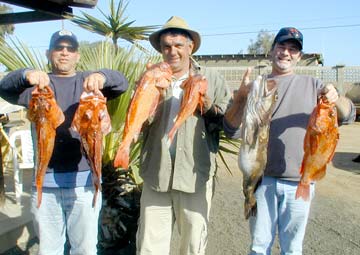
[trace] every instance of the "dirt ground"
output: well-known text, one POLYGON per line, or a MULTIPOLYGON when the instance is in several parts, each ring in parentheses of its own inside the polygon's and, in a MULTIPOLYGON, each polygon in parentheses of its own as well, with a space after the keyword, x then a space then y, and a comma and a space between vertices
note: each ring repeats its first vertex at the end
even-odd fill
MULTIPOLYGON (((327 167, 327 175, 316 186, 316 194, 312 204, 311 212, 305 237, 303 255, 339 255, 351 255, 360 254, 360 163, 351 162, 353 158, 360 154, 360 122, 354 124, 340 127, 340 140, 332 163, 327 167)), ((243 197, 241 189, 241 174, 236 165, 236 158, 229 159, 233 170, 233 177, 222 168, 219 173, 211 214, 209 230, 209 237, 206 255, 230 255, 247 254, 250 241, 248 224, 243 215, 243 197)), ((278 242, 273 246, 273 254, 280 254, 278 242)))
MULTIPOLYGON (((304 243, 303 255, 351 255, 360 254, 360 163, 355 163, 351 160, 360 154, 360 122, 340 128, 340 139, 333 162, 328 166, 326 177, 317 184, 315 197, 312 204, 311 212, 304 243)), ((219 169, 216 185, 216 189, 212 207, 209 228, 209 237, 206 255, 237 255, 247 254, 250 241, 248 224, 243 215, 243 195, 241 189, 242 178, 236 163, 236 157, 228 157, 228 161, 232 169, 233 176, 227 172, 223 166, 219 169)), ((37 242, 30 245, 29 253, 10 252, 5 255, 32 254, 37 254, 37 242)), ((171 255, 178 255, 178 237, 175 232, 171 255)), ((134 251, 121 250, 111 255, 134 255, 134 251)), ((273 254, 279 254, 279 245, 276 241, 273 248, 273 254)))

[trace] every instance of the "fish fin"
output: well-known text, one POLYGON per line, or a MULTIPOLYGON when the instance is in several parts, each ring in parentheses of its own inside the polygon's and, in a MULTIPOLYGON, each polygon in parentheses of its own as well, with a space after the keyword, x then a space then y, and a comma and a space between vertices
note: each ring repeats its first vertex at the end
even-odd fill
POLYGON ((261 178, 256 181, 254 178, 247 179, 249 178, 244 178, 243 181, 243 193, 245 198, 244 205, 244 214, 246 221, 251 216, 255 216, 257 212, 257 203, 255 195, 255 191, 257 188, 260 182, 261 178))
POLYGON ((244 215, 246 220, 248 220, 250 216, 256 216, 257 212, 257 203, 255 199, 253 202, 249 201, 245 201, 244 206, 244 215))
POLYGON ((245 136, 243 137, 247 138, 245 140, 249 145, 253 145, 254 141, 256 141, 256 139, 255 138, 258 132, 258 128, 260 128, 256 125, 247 125, 247 123, 244 132, 245 136))
POLYGON ((204 107, 204 103, 203 100, 200 99, 199 102, 199 106, 201 115, 203 115, 204 111, 203 112, 204 107))
POLYGON ((171 145, 177 131, 178 127, 174 125, 172 129, 170 130, 168 134, 168 138, 166 143, 168 146, 169 148, 170 146, 171 145))
POLYGON ((129 152, 130 152, 129 148, 125 148, 120 146, 118 151, 117 152, 116 156, 114 160, 114 167, 116 168, 121 167, 125 169, 128 169, 129 161, 129 152))
POLYGON ((275 80, 273 79, 266 79, 265 93, 265 97, 266 96, 270 94, 274 93, 274 92, 277 88, 277 84, 275 80))
POLYGON ((169 149, 171 145, 173 140, 173 139, 172 135, 171 137, 169 133, 167 136, 166 144, 169 149))
MULTIPOLYGON (((305 161, 303 158, 303 160, 300 167, 299 172, 301 176, 302 176, 305 170, 305 161)), ((306 157, 305 155, 304 158, 306 157)))
POLYGON ((180 88, 183 90, 187 89, 186 88, 191 82, 193 78, 192 76, 188 76, 190 77, 188 78, 184 81, 181 83, 180 88))
POLYGON ((110 132, 112 128, 111 124, 111 120, 108 112, 106 108, 99 112, 99 116, 101 128, 101 132, 105 135, 109 133, 111 133, 110 132))
POLYGON ((312 180, 321 180, 326 174, 326 165, 323 166, 323 167, 312 176, 312 180))
POLYGON ((37 186, 37 208, 41 208, 40 207, 42 200, 42 187, 37 186))
POLYGON ((98 193, 98 189, 96 187, 95 190, 92 203, 92 207, 94 208, 96 204, 97 197, 98 193))
POLYGON ((297 199, 301 197, 304 201, 308 201, 309 200, 310 192, 310 188, 309 184, 305 184, 300 181, 297 188, 296 192, 295 199, 297 199))
POLYGON ((337 144, 338 140, 337 139, 336 144, 333 149, 333 150, 328 159, 327 163, 331 162, 335 154, 337 144))
POLYGON ((149 117, 147 118, 153 118, 155 116, 158 104, 159 104, 160 98, 159 96, 157 100, 153 100, 152 104, 150 109, 151 109, 149 113, 149 117))
POLYGON ((316 152, 319 145, 319 136, 317 135, 313 136, 310 136, 310 151, 311 155, 314 155, 316 152))
POLYGON ((255 200, 255 203, 251 209, 250 214, 250 216, 256 216, 257 212, 257 203, 255 200))
POLYGON ((166 89, 169 87, 170 83, 170 81, 162 80, 158 80, 160 81, 156 82, 155 86, 159 89, 161 90, 166 89))
POLYGON ((200 86, 200 87, 199 91, 201 95, 205 95, 207 90, 208 86, 207 80, 205 76, 203 76, 202 79, 200 86))
POLYGON ((263 177, 262 175, 258 180, 254 186, 254 193, 255 193, 259 186, 262 181, 263 177))

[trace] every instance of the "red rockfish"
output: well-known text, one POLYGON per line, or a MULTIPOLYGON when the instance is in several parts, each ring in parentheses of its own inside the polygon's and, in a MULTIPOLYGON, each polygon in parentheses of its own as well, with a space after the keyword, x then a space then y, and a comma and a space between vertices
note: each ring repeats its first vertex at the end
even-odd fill
POLYGON ((206 77, 199 74, 189 77, 181 86, 183 90, 183 95, 179 111, 176 117, 175 122, 168 135, 168 146, 172 143, 177 130, 186 120, 190 116, 194 113, 198 105, 200 105, 201 113, 203 109, 203 104, 202 97, 206 92, 208 86, 206 77))
POLYGON ((103 136, 107 134, 111 131, 111 122, 109 114, 107 110, 106 99, 100 91, 96 93, 90 92, 83 92, 80 98, 80 101, 72 122, 71 128, 79 133, 81 142, 82 148, 86 155, 92 171, 92 178, 95 189, 95 192, 93 200, 93 206, 95 206, 96 199, 99 189, 101 192, 101 177, 102 163, 103 141, 103 136))
POLYGON ((32 92, 32 96, 29 103, 29 108, 27 113, 27 117, 31 122, 35 123, 37 139, 37 151, 36 181, 35 179, 36 185, 38 202, 37 207, 40 208, 42 197, 42 189, 44 177, 53 152, 57 127, 64 122, 65 118, 61 108, 57 104, 52 90, 49 86, 45 86, 42 90, 37 85, 32 92))
POLYGON ((300 169, 301 179, 298 185, 296 193, 296 199, 302 197, 305 201, 309 199, 310 195, 310 183, 314 181, 320 180, 326 175, 326 166, 333 158, 339 137, 337 114, 337 111, 334 103, 329 103, 322 98, 320 98, 310 117, 304 140, 304 155, 301 167, 300 169))
POLYGON ((127 114, 121 143, 116 154, 114 161, 114 167, 120 167, 127 169, 129 165, 129 161, 130 147, 133 142, 137 141, 143 125, 149 118, 154 116, 158 105, 161 99, 164 90, 168 88, 171 82, 172 72, 170 65, 165 62, 163 62, 156 64, 147 66, 147 69, 141 77, 130 103, 127 114))

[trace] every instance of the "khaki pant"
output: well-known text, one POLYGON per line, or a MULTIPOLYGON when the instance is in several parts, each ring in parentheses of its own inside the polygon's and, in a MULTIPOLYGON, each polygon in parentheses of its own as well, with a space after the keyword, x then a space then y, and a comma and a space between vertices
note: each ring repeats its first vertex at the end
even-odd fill
POLYGON ((141 208, 138 231, 137 232, 137 255, 166 255, 170 253, 170 245, 173 228, 176 221, 180 236, 180 255, 204 255, 207 242, 207 234, 209 215, 213 193, 213 181, 211 178, 197 193, 187 193, 173 190, 169 192, 156 192, 150 188, 144 183, 141 199, 141 208))

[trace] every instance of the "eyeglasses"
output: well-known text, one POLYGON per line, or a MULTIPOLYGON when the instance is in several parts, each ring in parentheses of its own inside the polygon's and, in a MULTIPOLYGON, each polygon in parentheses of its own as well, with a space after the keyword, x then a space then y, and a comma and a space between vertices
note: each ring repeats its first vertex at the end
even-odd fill
POLYGON ((57 45, 58 46, 54 46, 53 49, 55 51, 62 51, 66 48, 68 52, 69 52, 73 53, 77 51, 77 47, 71 46, 57 45))

